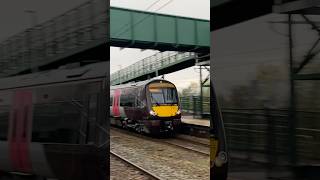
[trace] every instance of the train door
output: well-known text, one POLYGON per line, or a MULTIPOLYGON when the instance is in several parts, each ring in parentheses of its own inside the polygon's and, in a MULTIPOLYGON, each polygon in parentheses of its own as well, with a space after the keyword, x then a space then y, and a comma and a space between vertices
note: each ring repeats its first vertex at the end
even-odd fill
POLYGON ((110 94, 109 98, 110 102, 109 105, 109 109, 110 117, 113 116, 113 103, 114 99, 113 95, 114 91, 111 90, 109 96, 110 94))
POLYGON ((124 107, 124 111, 125 115, 129 120, 133 120, 134 123, 137 119, 136 104, 136 88, 129 88, 124 91, 125 95, 121 97, 121 99, 122 103, 121 103, 124 107))
POLYGON ((137 94, 135 98, 136 111, 135 115, 136 113, 136 118, 139 119, 141 119, 142 120, 144 116, 143 114, 145 110, 144 111, 145 105, 145 103, 142 97, 143 97, 142 94, 142 90, 141 88, 137 88, 137 94))
POLYGON ((112 113, 113 117, 120 117, 120 99, 121 91, 119 89, 115 89, 117 90, 114 90, 113 96, 113 100, 112 113))
POLYGON ((31 138, 31 132, 32 110, 32 90, 24 90, 22 91, 16 91, 14 94, 14 98, 13 107, 10 114, 9 139, 9 143, 10 155, 12 163, 12 167, 14 171, 25 172, 31 172, 32 169, 31 164, 29 149, 30 142, 31 138))

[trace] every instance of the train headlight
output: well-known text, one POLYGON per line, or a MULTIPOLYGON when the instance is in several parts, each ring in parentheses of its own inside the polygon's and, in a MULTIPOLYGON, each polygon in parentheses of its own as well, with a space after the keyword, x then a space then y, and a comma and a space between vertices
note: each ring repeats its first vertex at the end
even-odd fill
POLYGON ((176 113, 177 115, 181 114, 180 108, 176 113))
POLYGON ((151 114, 149 115, 155 116, 158 114, 154 111, 152 110, 151 109, 149 113, 151 114))

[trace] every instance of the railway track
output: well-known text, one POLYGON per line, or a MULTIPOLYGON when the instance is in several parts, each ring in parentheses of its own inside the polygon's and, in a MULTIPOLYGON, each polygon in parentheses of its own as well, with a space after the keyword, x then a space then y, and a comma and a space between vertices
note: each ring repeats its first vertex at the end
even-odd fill
POLYGON ((192 142, 188 140, 178 138, 165 138, 161 139, 139 134, 118 128, 111 127, 110 132, 110 150, 115 153, 121 156, 128 161, 150 172, 160 179, 195 179, 204 180, 209 178, 209 147, 206 145, 192 142))
POLYGON ((204 146, 210 147, 210 143, 209 138, 200 138, 188 135, 180 134, 176 136, 177 139, 181 139, 182 140, 191 142, 195 144, 198 144, 204 146))
POLYGON ((207 150, 204 149, 210 148, 205 145, 197 145, 193 142, 183 140, 179 139, 170 139, 168 140, 164 140, 163 142, 168 144, 171 145, 176 146, 183 149, 197 153, 207 156, 211 155, 209 149, 207 150))
POLYGON ((112 151, 110 151, 110 154, 118 159, 123 162, 142 172, 141 176, 146 176, 147 179, 152 180, 164 180, 161 178, 149 171, 132 162, 124 157, 123 157, 112 151))
MULTIPOLYGON (((189 137, 191 136, 179 136, 169 139, 157 139, 144 135, 139 134, 134 132, 132 132, 118 128, 111 128, 111 129, 122 132, 123 133, 137 137, 138 137, 154 141, 161 143, 166 144, 180 148, 185 150, 190 151, 206 156, 210 156, 210 149, 209 151, 210 146, 209 142, 207 143, 199 141, 193 140, 189 137)), ((196 139, 200 139, 202 138, 198 138, 196 139)))

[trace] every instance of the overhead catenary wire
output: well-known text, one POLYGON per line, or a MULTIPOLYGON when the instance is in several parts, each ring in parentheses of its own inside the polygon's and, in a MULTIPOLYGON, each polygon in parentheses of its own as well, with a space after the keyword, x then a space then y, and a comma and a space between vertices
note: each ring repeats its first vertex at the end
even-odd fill
MULTIPOLYGON (((115 37, 118 37, 127 32, 132 28, 138 25, 144 21, 152 15, 153 14, 150 14, 146 15, 146 16, 142 18, 131 26, 129 27, 126 26, 128 26, 131 24, 129 23, 125 24, 121 29, 118 30, 120 30, 126 27, 128 28, 124 29, 123 31, 117 31, 115 32, 119 32, 115 37)), ((173 0, 169 0, 168 2, 164 4, 154 11, 155 12, 157 12, 162 9, 168 5, 173 2, 173 0)), ((156 4, 154 2, 151 7, 151 4, 149 7, 149 8, 152 7, 154 5, 156 4)), ((160 1, 155 1, 158 2, 160 1)))
MULTIPOLYGON (((162 0, 157 0, 155 1, 151 4, 145 9, 144 10, 144 11, 148 11, 149 10, 155 5, 162 0)), ((120 31, 127 26, 131 24, 129 23, 128 23, 124 25, 116 31, 114 32, 119 32, 120 31)))

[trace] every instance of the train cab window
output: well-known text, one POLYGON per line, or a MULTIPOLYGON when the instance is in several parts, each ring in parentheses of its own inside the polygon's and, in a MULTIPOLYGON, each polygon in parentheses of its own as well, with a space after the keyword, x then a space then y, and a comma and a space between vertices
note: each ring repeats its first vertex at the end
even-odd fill
POLYGON ((3 140, 7 140, 8 129, 9 123, 9 108, 7 105, 6 107, 2 106, 2 108, 0 105, 0 141, 3 140))

